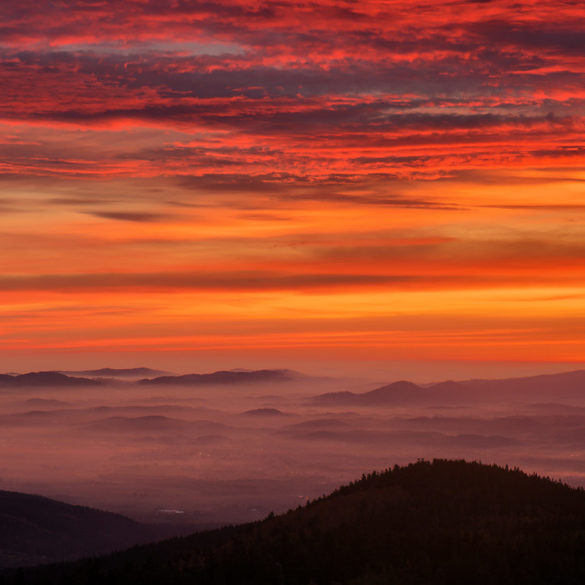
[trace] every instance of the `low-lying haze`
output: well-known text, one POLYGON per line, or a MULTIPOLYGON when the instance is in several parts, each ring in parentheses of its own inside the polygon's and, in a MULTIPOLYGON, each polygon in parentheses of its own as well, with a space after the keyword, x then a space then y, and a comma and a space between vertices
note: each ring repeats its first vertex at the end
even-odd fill
MULTIPOLYGON (((135 379, 98 378, 101 383, 43 385, 42 377, 4 379, 0 391, 0 443, 3 455, 0 470, 0 489, 37 493, 68 502, 119 512, 140 520, 203 525, 259 519, 271 512, 294 507, 368 471, 423 458, 463 458, 514 465, 583 486, 585 480, 585 372, 498 381, 473 381, 437 385, 381 384, 367 381, 309 377, 286 371, 240 372, 240 379, 223 374, 185 380, 167 378, 144 384, 135 379)), ((84 379, 84 372, 75 371, 75 376, 84 379)))

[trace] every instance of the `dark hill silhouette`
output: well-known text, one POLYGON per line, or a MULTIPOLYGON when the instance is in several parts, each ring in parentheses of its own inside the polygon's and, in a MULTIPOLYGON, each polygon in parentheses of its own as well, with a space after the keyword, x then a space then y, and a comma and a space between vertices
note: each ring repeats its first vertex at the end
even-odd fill
POLYGON ((5 374, 0 375, 0 387, 40 387, 84 386, 94 386, 102 383, 96 380, 80 377, 73 377, 54 371, 44 371, 42 372, 33 372, 22 374, 9 375, 5 374))
POLYGON ((576 584, 585 582, 585 492, 516 470, 461 461, 434 460, 371 474, 306 506, 260 522, 203 533, 136 548, 102 558, 44 568, 33 568, 3 576, 2 585, 86 585, 97 583, 112 585, 218 585, 319 584, 360 585, 453 585, 505 585, 576 584))
POLYGON ((39 496, 7 491, 0 491, 0 567, 28 565, 59 561, 93 555, 130 547, 135 544, 147 542, 170 536, 172 532, 168 527, 141 524, 123 516, 86 507, 69 505, 55 500, 39 496))
POLYGON ((79 376, 115 377, 138 377, 159 376, 168 374, 169 372, 147 368, 148 367, 138 367, 136 368, 104 368, 92 370, 72 371, 62 371, 61 373, 68 375, 79 376))
POLYGON ((189 374, 177 376, 163 376, 150 379, 138 380, 142 384, 172 384, 195 385, 218 384, 238 384, 291 381, 298 378, 298 374, 289 370, 256 370, 252 371, 242 370, 231 370, 227 371, 218 371, 207 374, 189 374))
POLYGON ((280 416, 287 416, 285 413, 278 409, 274 408, 259 408, 250 410, 240 413, 244 416, 257 416, 261 417, 280 416))
POLYGON ((325 393, 314 398, 315 403, 325 405, 330 404, 372 406, 377 406, 403 404, 412 404, 419 403, 430 397, 431 390, 424 389, 417 385, 407 381, 398 381, 364 393, 342 392, 325 393))
POLYGON ((425 394, 422 388, 408 381, 398 381, 382 387, 368 392, 359 396, 359 402, 367 404, 378 404, 388 402, 392 403, 399 402, 420 402, 425 394))

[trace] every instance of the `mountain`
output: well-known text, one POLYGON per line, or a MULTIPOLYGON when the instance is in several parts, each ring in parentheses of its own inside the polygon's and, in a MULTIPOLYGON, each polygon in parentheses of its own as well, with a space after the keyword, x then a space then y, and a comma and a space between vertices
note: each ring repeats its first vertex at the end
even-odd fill
POLYGON ((257 408, 240 413, 244 416, 258 416, 260 417, 287 416, 285 413, 278 409, 272 408, 257 408))
POLYGON ((436 460, 431 463, 424 461, 367 475, 329 495, 280 516, 269 515, 264 521, 202 533, 136 548, 101 558, 7 573, 0 582, 4 585, 83 585, 94 583, 113 585, 185 585, 195 583, 203 585, 333 584, 344 585, 449 585, 453 584, 504 585, 576 584, 585 582, 585 492, 518 470, 461 461, 436 460))
POLYGON ((405 381, 395 382, 365 393, 343 392, 332 392, 315 396, 312 401, 318 405, 371 406, 392 406, 422 404, 450 404, 484 402, 527 402, 561 400, 585 400, 585 369, 571 372, 514 378, 489 380, 479 379, 458 382, 448 381, 421 386, 405 381))
POLYGON ((424 392, 422 388, 408 381, 398 381, 374 390, 358 395, 358 401, 363 404, 369 404, 376 405, 385 403, 408 402, 418 402, 422 400, 424 396, 424 392))
POLYGON ((443 403, 471 401, 475 401, 479 398, 472 392, 470 387, 464 382, 457 382, 449 380, 429 385, 424 389, 432 395, 433 401, 443 403))
POLYGON ((568 372, 497 380, 470 380, 463 382, 472 392, 498 399, 517 399, 530 400, 555 398, 556 399, 572 399, 585 397, 585 369, 568 372))
POLYGON ((3 374, 0 375, 0 387, 44 387, 81 386, 94 386, 102 383, 99 381, 81 377, 73 377, 54 371, 45 371, 41 372, 34 372, 23 374, 13 374, 15 375, 3 374))
POLYGON ((71 371, 62 371, 61 373, 68 375, 81 376, 113 377, 138 377, 159 376, 168 374, 168 372, 152 369, 145 367, 138 367, 136 368, 123 369, 113 368, 104 368, 93 370, 71 371))
POLYGON ((86 507, 71 505, 40 496, 0 490, 0 567, 30 565, 86 557, 90 555, 101 554, 170 536, 172 533, 168 527, 141 524, 123 516, 86 507))
POLYGON ((218 371, 207 374, 191 374, 176 376, 163 376, 150 379, 138 380, 142 384, 170 384, 193 385, 222 384, 246 384, 272 382, 283 382, 297 380, 298 374, 289 370, 257 370, 253 371, 243 370, 230 370, 228 371, 218 371))
POLYGON ((407 403, 420 402, 423 396, 423 389, 413 383, 405 381, 400 381, 363 393, 355 393, 346 391, 342 392, 332 392, 323 394, 316 396, 313 400, 316 404, 325 405, 340 405, 371 406, 386 405, 406 402, 407 403))
POLYGON ((407 381, 398 381, 364 393, 342 392, 325 393, 314 397, 313 401, 319 405, 378 406, 409 405, 424 403, 440 403, 464 400, 471 396, 464 385, 454 382, 445 382, 426 387, 422 387, 407 381))

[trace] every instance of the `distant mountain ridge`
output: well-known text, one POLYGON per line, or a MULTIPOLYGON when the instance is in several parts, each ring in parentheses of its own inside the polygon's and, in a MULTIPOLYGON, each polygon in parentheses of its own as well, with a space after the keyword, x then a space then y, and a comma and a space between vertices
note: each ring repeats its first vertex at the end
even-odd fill
POLYGON ((6 573, 1 585, 81 585, 100 582, 110 585, 193 585, 306 585, 315 584, 362 585, 445 585, 462 584, 485 585, 567 585, 585 582, 585 492, 518 470, 461 461, 436 460, 424 461, 368 475, 320 499, 279 516, 271 515, 259 522, 207 532, 132 549, 106 557, 49 567, 30 568, 19 573, 6 573))
POLYGON ((316 404, 323 405, 374 406, 412 405, 427 402, 450 402, 468 399, 472 396, 464 384, 453 382, 444 382, 425 387, 420 386, 408 381, 398 381, 364 393, 342 392, 331 392, 316 396, 312 399, 316 404))
POLYGON ((170 372, 160 370, 152 369, 146 367, 128 368, 112 368, 106 367, 102 369, 74 371, 59 371, 62 373, 69 376, 86 376, 109 377, 141 377, 166 375, 170 372))
MULTIPOLYGON (((315 405, 374 406, 392 406, 425 404, 446 405, 461 403, 509 400, 535 401, 557 399, 585 398, 585 369, 569 372, 503 379, 476 379, 460 381, 450 381, 421 385, 406 381, 397 381, 366 392, 359 393, 348 391, 330 392, 314 396, 310 399, 315 405)), ((145 378, 127 382, 143 385, 181 385, 190 386, 278 383, 304 380, 318 382, 324 379, 306 375, 287 369, 270 369, 254 370, 234 369, 200 374, 168 375, 145 378)), ((145 373, 152 374, 161 372, 147 368, 116 369, 111 368, 75 372, 53 371, 30 372, 23 374, 0 374, 0 388, 37 387, 93 386, 109 383, 103 378, 117 375, 137 378, 145 373), (97 379, 70 375, 72 374, 96 375, 97 379)))
POLYGON ((142 384, 172 384, 195 385, 218 384, 234 384, 276 382, 292 381, 298 378, 299 374, 290 370, 282 369, 272 370, 266 369, 264 370, 225 370, 204 374, 190 374, 175 376, 163 376, 152 379, 148 379, 138 380, 142 384))
POLYGON ((102 383, 99 381, 82 377, 73 377, 54 371, 43 371, 41 372, 32 372, 24 374, 0 374, 0 387, 30 387, 45 386, 49 387, 70 386, 94 386, 102 383))
POLYGON ((364 393, 344 392, 331 392, 313 396, 313 403, 320 405, 371 406, 413 405, 422 403, 435 404, 448 404, 483 401, 494 401, 506 399, 530 401, 534 400, 556 398, 569 399, 577 397, 585 398, 585 369, 571 372, 505 379, 484 380, 446 381, 422 386, 406 381, 394 382, 364 393))
MULTIPOLYGON (((75 371, 51 371, 33 372, 22 374, 0 374, 0 387, 30 387, 45 386, 49 387, 72 386, 93 386, 107 383, 102 377, 118 376, 123 377, 137 377, 145 374, 152 375, 165 372, 143 368, 121 369, 104 368, 97 370, 75 371), (71 374, 83 374, 87 376, 95 376, 99 379, 76 376, 71 374)), ((279 382, 287 382, 307 377, 291 370, 281 369, 247 370, 239 369, 237 370, 225 370, 202 374, 168 375, 140 379, 135 382, 141 384, 165 384, 188 385, 237 384, 279 382)))
POLYGON ((245 411, 241 413, 244 416, 250 416, 269 417, 276 416, 278 417, 287 416, 285 413, 278 409, 274 408, 256 408, 258 409, 253 409, 245 411))
POLYGON ((487 392, 493 391, 502 393, 504 395, 513 393, 518 396, 529 397, 547 394, 552 389, 562 397, 581 394, 585 395, 585 370, 576 370, 574 371, 513 378, 492 380, 486 379, 474 379, 463 382, 465 386, 473 390, 487 392))

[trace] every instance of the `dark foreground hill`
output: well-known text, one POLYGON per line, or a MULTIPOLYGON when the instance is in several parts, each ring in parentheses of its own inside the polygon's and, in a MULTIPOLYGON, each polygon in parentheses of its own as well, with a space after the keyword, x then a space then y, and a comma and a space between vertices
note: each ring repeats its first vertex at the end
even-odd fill
POLYGON ((97 554, 101 554, 130 547, 139 543, 151 542, 174 534, 169 527, 144 525, 120 515, 81 506, 75 506, 39 496, 7 491, 0 491, 0 567, 30 565, 79 558, 97 554))
POLYGON ((261 522, 217 530, 137 548, 106 557, 45 568, 33 568, 5 576, 1 583, 39 584, 178 585, 188 584, 289 585, 381 585, 566 584, 585 583, 585 492, 515 470, 460 461, 437 460, 398 467, 380 474, 374 473, 319 500, 278 517, 271 516, 261 522))

